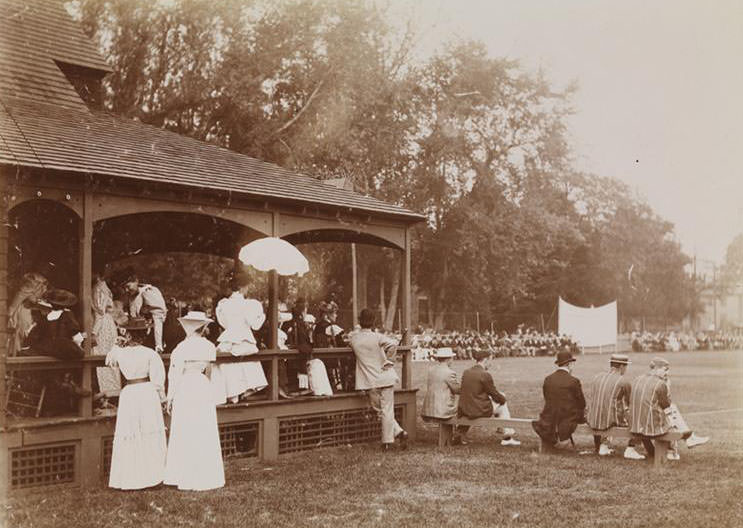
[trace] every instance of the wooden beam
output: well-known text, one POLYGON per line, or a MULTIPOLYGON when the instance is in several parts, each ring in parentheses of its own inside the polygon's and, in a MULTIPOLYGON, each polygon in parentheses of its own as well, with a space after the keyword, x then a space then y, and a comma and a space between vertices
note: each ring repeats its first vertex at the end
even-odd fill
MULTIPOLYGON (((279 287, 278 274, 275 270, 269 271, 269 322, 270 326, 269 347, 272 350, 278 350, 278 344, 279 308, 279 287)), ((278 369, 280 360, 273 358, 271 372, 271 400, 279 400, 279 384, 278 369)), ((272 236, 279 237, 280 228, 279 225, 280 218, 278 212, 274 212, 272 216, 272 236)))
MULTIPOLYGON (((91 192, 86 190, 83 197, 83 212, 79 234, 79 254, 80 258, 79 271, 80 283, 79 288, 80 302, 83 330, 86 336, 84 343, 85 355, 91 356, 91 341, 93 321, 92 310, 92 253, 94 196, 91 192)), ((92 390, 92 373, 93 369, 90 364, 84 364, 82 372, 82 388, 92 390)), ((80 397, 80 414, 84 417, 92 416, 92 396, 80 397)))
MULTIPOLYGON (((402 326, 401 330, 404 334, 403 345, 409 345, 411 341, 410 336, 411 326, 411 230, 408 226, 405 231, 405 241, 404 250, 402 254, 402 268, 401 273, 402 285, 402 326)), ((402 383, 402 389, 409 389, 412 385, 412 354, 409 353, 404 356, 403 362, 402 383)))
POLYGON ((356 244, 352 242, 351 247, 352 273, 352 315, 351 327, 352 329, 357 322, 358 318, 358 289, 357 266, 356 244))

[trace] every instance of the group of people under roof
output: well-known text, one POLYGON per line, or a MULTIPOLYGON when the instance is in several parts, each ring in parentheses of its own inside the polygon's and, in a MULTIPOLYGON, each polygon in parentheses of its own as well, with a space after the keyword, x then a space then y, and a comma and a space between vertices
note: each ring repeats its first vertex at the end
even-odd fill
MULTIPOLYGON (((609 360, 609 369, 596 375, 589 384, 589 399, 585 398, 580 380, 572 375, 575 358, 567 348, 556 353, 556 370, 544 379, 543 386, 544 407, 537 420, 532 421, 532 427, 539 437, 545 453, 575 448, 572 436, 579 424, 586 423, 593 429, 595 452, 602 457, 612 454, 610 431, 612 427, 630 427, 631 437, 623 454, 624 458, 639 460, 654 457, 654 440, 673 430, 683 433, 683 438, 689 448, 706 443, 710 438, 700 436, 691 431, 676 406, 671 402, 669 373, 671 364, 664 358, 656 357, 651 360, 649 370, 631 381, 625 375, 631 359, 625 354, 612 354, 609 360), (640 446, 644 448, 646 456, 637 450, 640 446)), ((421 413, 424 421, 446 423, 457 417, 470 419, 496 417, 506 419, 511 418, 506 395, 497 390, 492 376, 488 369, 492 354, 484 349, 474 353, 475 365, 464 371, 461 377, 450 367, 455 354, 448 346, 436 350, 433 356, 436 362, 428 372, 427 389, 421 413)), ((504 428, 501 445, 516 446, 520 444, 513 429, 504 428)), ((452 444, 465 444, 469 426, 456 426, 452 444)), ((674 444, 666 456, 673 460, 679 460, 678 446, 674 444)))
MULTIPOLYGON (((282 398, 309 395, 329 396, 338 391, 354 391, 354 367, 352 358, 318 360, 312 357, 312 349, 346 346, 348 336, 337 323, 338 305, 333 298, 320 304, 317 318, 308 313, 306 303, 300 297, 289 311, 283 302, 279 308, 278 349, 297 348, 300 357, 279 361, 279 393, 282 398)), ((9 306, 9 324, 11 336, 10 355, 42 355, 67 360, 83 358, 86 337, 75 311, 79 299, 72 292, 52 287, 42 275, 33 272, 24 274, 21 285, 9 306)), ((103 275, 95 274, 91 292, 93 317, 91 351, 92 355, 105 356, 122 339, 129 320, 143 318, 149 322, 144 343, 158 353, 171 353, 186 335, 177 317, 181 314, 165 301, 164 295, 157 286, 143 282, 132 272, 113 289, 118 293, 116 300, 103 275)), ((245 284, 235 283, 232 291, 211 307, 189 306, 187 311, 204 312, 211 318, 204 331, 204 336, 216 346, 217 352, 249 357, 268 346, 270 330, 263 303, 247 296, 249 289, 245 284)), ((220 363, 212 369, 210 380, 216 404, 234 403, 253 397, 267 397, 268 383, 262 362, 253 360, 220 363)), ((91 395, 91 390, 81 388, 80 368, 61 372, 57 370, 40 375, 18 374, 13 383, 45 386, 46 396, 42 409, 45 417, 78 412, 78 398, 91 395)), ((106 377, 105 368, 99 366, 94 383, 96 410, 112 411, 116 397, 101 389, 101 377, 106 377)))
MULTIPOLYGON (((243 285, 237 285, 231 295, 219 301, 215 309, 217 321, 223 328, 216 344, 206 337, 214 320, 203 311, 193 309, 177 318, 183 337, 171 352, 167 376, 161 352, 164 348, 163 331, 166 310, 162 294, 154 285, 141 283, 134 275, 125 283, 132 296, 129 302, 129 317, 119 321, 114 313, 112 295, 103 278, 98 275, 93 289, 96 337, 94 351, 101 353, 100 346, 106 346, 104 369, 113 369, 126 381, 118 396, 109 485, 119 489, 141 489, 164 484, 187 490, 206 490, 222 487, 225 481, 216 410, 218 404, 250 390, 259 390, 267 386, 260 362, 243 361, 216 363, 217 352, 247 357, 259 350, 254 332, 264 328, 265 316, 260 301, 245 298, 243 285), (167 435, 163 412, 171 416, 167 435), (107 339, 109 328, 114 331, 111 341, 107 339)), ((71 292, 49 288, 46 280, 37 274, 26 274, 20 292, 12 302, 14 338, 19 338, 18 350, 36 347, 31 353, 43 353, 62 359, 79 359, 83 354, 84 335, 72 311, 78 300, 71 292), (33 336, 40 329, 55 340, 40 349, 33 336)), ((394 385, 399 380, 394 366, 398 342, 385 334, 374 331, 375 313, 365 308, 359 315, 359 327, 348 333, 348 342, 354 353, 352 363, 343 365, 336 359, 332 368, 342 371, 350 366, 354 390, 363 391, 381 421, 382 449, 389 450, 396 442, 405 449, 408 435, 394 417, 394 385)), ((312 358, 313 346, 327 347, 340 337, 339 328, 334 323, 338 305, 331 301, 323 305, 323 315, 312 328, 308 323, 306 304, 299 300, 290 312, 281 312, 280 347, 291 343, 299 352, 298 359, 288 360, 279 370, 281 390, 291 388, 288 379, 294 373, 300 386, 304 375, 308 393, 327 396, 333 392, 326 368, 321 360, 312 358), (305 362, 293 366, 289 362, 305 362)))
POLYGON ((419 352, 415 355, 419 359, 425 359, 438 348, 447 347, 452 349, 457 359, 473 359, 475 351, 487 351, 494 357, 520 357, 553 356, 558 350, 568 347, 574 351, 578 349, 578 345, 569 336, 556 334, 552 332, 538 332, 535 328, 519 326, 515 332, 509 333, 505 331, 493 332, 486 330, 480 333, 474 330, 442 332, 436 332, 432 330, 426 330, 414 336, 412 346, 419 352))

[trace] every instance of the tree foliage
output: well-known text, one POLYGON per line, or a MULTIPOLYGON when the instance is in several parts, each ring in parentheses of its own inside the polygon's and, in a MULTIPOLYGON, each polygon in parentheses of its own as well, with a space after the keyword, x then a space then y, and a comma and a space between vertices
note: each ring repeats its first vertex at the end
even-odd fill
MULTIPOLYGON (((628 316, 658 315, 677 319, 689 310, 695 294, 684 266, 689 262, 674 240, 672 227, 619 181, 573 171, 565 119, 571 112, 571 87, 556 91, 540 73, 525 73, 514 60, 490 57, 481 42, 454 42, 424 61, 415 60, 415 36, 408 25, 394 25, 379 2, 326 0, 236 1, 175 0, 154 2, 142 0, 78 0, 79 11, 86 30, 96 38, 115 71, 107 80, 107 106, 110 110, 322 178, 342 176, 353 181, 357 189, 423 213, 428 221, 417 229, 414 247, 414 282, 428 297, 440 325, 445 311, 478 311, 509 326, 524 312, 552 312, 558 295, 580 305, 598 305, 618 298, 620 311, 628 316)), ((388 326, 393 318, 400 271, 393 254, 379 251, 363 260, 369 271, 370 301, 388 302, 388 326)), ((326 248, 319 258, 330 275, 349 263, 347 253, 326 248)))

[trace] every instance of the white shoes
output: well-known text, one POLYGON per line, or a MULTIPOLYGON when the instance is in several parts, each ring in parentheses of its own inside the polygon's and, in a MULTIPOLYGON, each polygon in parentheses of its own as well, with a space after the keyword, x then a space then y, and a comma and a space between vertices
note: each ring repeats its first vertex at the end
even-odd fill
POLYGON ((677 452, 671 451, 667 451, 666 456, 667 460, 672 461, 676 461, 680 460, 680 454, 677 452))
POLYGON ((608 456, 610 455, 615 451, 606 444, 601 443, 599 448, 598 455, 601 456, 608 456))
POLYGON ((504 446, 517 446, 522 445, 520 441, 512 437, 510 438, 501 440, 501 445, 504 446))
POLYGON ((645 456, 637 452, 635 448, 633 447, 627 447, 624 452, 624 458, 626 459, 639 460, 644 460, 645 456))
POLYGON ((698 436, 693 432, 686 440, 686 444, 688 448, 693 448, 693 447, 707 443, 710 439, 710 437, 706 437, 698 436))

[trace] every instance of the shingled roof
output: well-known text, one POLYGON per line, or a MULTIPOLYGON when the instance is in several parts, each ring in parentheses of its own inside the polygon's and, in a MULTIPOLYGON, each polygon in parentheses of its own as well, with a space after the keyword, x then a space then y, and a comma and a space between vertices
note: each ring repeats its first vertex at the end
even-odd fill
POLYGON ((210 144, 138 122, 91 109, 82 101, 55 61, 98 70, 111 71, 94 46, 68 14, 59 0, 0 0, 0 163, 120 177, 139 180, 235 192, 263 199, 273 199, 348 209, 398 217, 402 220, 417 221, 423 217, 406 209, 345 189, 323 184, 320 180, 210 144))

